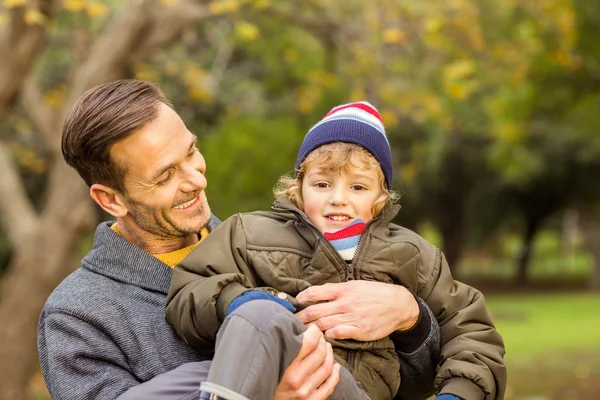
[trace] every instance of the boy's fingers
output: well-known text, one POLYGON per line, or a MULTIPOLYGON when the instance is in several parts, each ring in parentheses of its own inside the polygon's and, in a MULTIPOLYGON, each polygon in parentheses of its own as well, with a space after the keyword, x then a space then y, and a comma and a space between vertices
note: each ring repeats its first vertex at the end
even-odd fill
POLYGON ((294 362, 301 362, 306 356, 314 351, 318 347, 319 343, 323 336, 322 332, 319 329, 316 325, 312 324, 307 327, 307 330, 303 333, 302 344, 301 348, 294 362))
POLYGON ((324 400, 328 398, 334 391, 336 386, 339 382, 340 376, 340 370, 341 366, 339 364, 335 363, 333 367, 331 375, 327 379, 309 398, 311 400, 324 400))
POLYGON ((303 386, 301 392, 307 395, 315 392, 319 387, 325 383, 332 373, 334 364, 334 360, 333 351, 331 344, 326 343, 326 356, 322 363, 315 369, 305 381, 303 386))

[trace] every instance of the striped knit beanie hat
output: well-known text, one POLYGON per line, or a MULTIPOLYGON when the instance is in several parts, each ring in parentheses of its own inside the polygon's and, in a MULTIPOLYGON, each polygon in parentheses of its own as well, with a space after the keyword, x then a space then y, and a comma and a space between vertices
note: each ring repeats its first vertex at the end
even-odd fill
POLYGON ((367 102, 355 102, 334 107, 323 119, 312 127, 306 135, 300 148, 296 164, 296 171, 299 171, 300 165, 310 152, 323 145, 335 142, 344 142, 356 144, 366 149, 376 158, 382 168, 387 186, 391 189, 392 179, 392 171, 391 150, 386 135, 382 119, 377 109, 367 102))

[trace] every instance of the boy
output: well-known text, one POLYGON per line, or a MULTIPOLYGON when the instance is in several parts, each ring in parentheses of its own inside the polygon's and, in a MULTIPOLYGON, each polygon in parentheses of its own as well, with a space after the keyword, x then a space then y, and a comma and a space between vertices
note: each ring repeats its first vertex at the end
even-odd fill
MULTIPOLYGON (((307 133, 298 155, 295 178, 281 178, 272 212, 257 212, 233 216, 221 225, 176 268, 167 300, 167 320, 189 345, 210 355, 216 349, 208 379, 201 387, 201 398, 246 399, 269 398, 283 370, 298 351, 298 341, 305 327, 291 314, 307 306, 294 298, 309 286, 363 279, 403 285, 428 303, 439 323, 442 331, 442 360, 436 379, 440 399, 503 399, 506 376, 503 360, 504 350, 502 339, 489 318, 481 292, 452 279, 448 266, 441 252, 415 233, 391 223, 399 208, 393 204, 391 151, 379 113, 367 102, 336 106, 307 133)), ((392 399, 396 394, 400 380, 397 355, 390 336, 375 341, 331 340, 336 360, 341 366, 340 381, 331 397, 339 399, 392 399)))

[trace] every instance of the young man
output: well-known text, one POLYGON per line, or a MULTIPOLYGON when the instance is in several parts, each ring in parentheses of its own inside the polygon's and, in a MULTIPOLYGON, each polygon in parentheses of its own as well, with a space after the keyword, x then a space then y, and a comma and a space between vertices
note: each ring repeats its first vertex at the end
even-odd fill
MULTIPOLYGON (((182 260, 219 222, 210 212, 205 193, 206 185, 204 160, 196 147, 196 138, 187 128, 158 88, 148 82, 124 80, 101 85, 87 92, 79 99, 68 114, 63 128, 62 149, 65 160, 74 167, 90 188, 91 198, 117 221, 100 223, 96 231, 94 247, 82 261, 82 266, 63 281, 50 296, 42 312, 38 330, 38 349, 43 374, 53 399, 181 399, 198 397, 198 385, 207 378, 206 358, 186 345, 165 322, 164 308, 173 266, 182 260)), ((349 321, 357 320, 365 326, 384 326, 383 330, 365 331, 374 336, 386 337, 401 321, 420 319, 419 329, 397 339, 404 381, 399 391, 410 398, 425 398, 432 390, 436 364, 439 360, 439 333, 437 325, 417 316, 430 313, 417 303, 408 291, 389 285, 365 282, 351 287, 342 284, 334 289, 341 294, 331 304, 334 312, 349 321), (388 296, 375 302, 371 294, 387 291, 388 296), (371 317, 365 318, 358 310, 371 310, 371 317)), ((318 329, 310 328, 302 336, 301 350, 285 372, 275 394, 274 399, 306 398, 314 400, 325 399, 334 389, 339 377, 331 352, 318 329)), ((316 309, 309 317, 317 320, 330 316, 316 309)))
MULTIPOLYGON (((391 222, 398 211, 391 188, 392 168, 391 152, 380 115, 370 103, 360 102, 335 107, 307 133, 298 154, 295 177, 281 178, 273 210, 234 215, 222 224, 175 269, 167 301, 167 319, 186 342, 199 351, 216 350, 207 381, 201 385, 201 399, 246 400, 272 397, 284 370, 299 351, 304 324, 292 313, 305 306, 295 298, 307 297, 305 291, 332 283, 359 280, 393 283, 405 287, 426 301, 440 322, 444 342, 441 350, 443 358, 436 380, 441 399, 466 400, 503 399, 506 381, 503 340, 493 326, 480 291, 453 280, 441 251, 415 233, 391 222)), ((401 380, 398 355, 391 336, 375 340, 332 340, 336 361, 342 365, 339 383, 332 394, 332 399, 367 399, 390 400, 396 396, 401 380)), ((396 327, 403 332, 411 329, 416 320, 396 327)), ((326 308, 330 305, 325 302, 314 306, 326 308)))

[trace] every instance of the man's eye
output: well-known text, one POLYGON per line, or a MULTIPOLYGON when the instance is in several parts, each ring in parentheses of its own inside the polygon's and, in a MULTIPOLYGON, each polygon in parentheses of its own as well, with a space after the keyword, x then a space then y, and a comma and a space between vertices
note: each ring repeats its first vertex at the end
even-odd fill
POLYGON ((156 183, 159 185, 163 185, 167 183, 172 177, 173 175, 172 171, 169 171, 165 177, 158 182, 156 183))
POLYGON ((199 154, 199 150, 195 147, 192 147, 189 152, 188 157, 191 157, 197 154, 198 152, 199 154))

